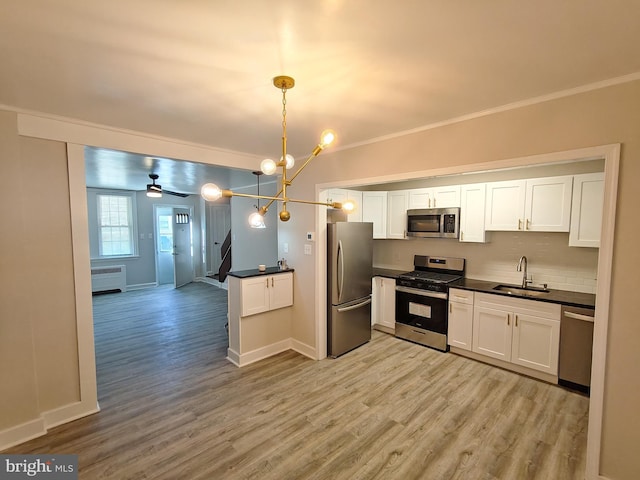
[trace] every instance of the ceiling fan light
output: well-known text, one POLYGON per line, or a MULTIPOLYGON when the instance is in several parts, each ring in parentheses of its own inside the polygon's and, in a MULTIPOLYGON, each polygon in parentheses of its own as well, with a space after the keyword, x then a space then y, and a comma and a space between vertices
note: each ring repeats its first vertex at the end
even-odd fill
POLYGON ((263 173, 267 175, 272 175, 276 172, 277 166, 276 162, 274 160, 270 159, 265 159, 260 163, 260 168, 263 173))
POLYGON ((201 187, 201 196, 207 201, 215 201, 222 197, 222 190, 215 184, 211 183, 207 183, 201 187))
POLYGON ((162 190, 161 185, 159 185, 154 183, 152 184, 147 184, 147 191, 146 193, 147 197, 155 198, 159 198, 162 197, 162 190))

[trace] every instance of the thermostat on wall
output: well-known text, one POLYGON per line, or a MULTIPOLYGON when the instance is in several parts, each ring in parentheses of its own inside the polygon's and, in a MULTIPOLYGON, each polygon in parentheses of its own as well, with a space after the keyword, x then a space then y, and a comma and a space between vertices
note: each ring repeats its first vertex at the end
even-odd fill
POLYGON ((314 241, 315 239, 315 237, 314 232, 307 232, 306 235, 306 240, 309 241, 314 241))

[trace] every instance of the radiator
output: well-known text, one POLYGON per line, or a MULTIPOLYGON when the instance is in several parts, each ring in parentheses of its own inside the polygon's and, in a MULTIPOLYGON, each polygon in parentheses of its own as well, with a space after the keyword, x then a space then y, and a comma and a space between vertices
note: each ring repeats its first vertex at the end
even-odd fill
POLYGON ((93 293, 119 290, 125 293, 126 289, 126 265, 116 265, 110 266, 91 267, 91 275, 92 291, 93 293))

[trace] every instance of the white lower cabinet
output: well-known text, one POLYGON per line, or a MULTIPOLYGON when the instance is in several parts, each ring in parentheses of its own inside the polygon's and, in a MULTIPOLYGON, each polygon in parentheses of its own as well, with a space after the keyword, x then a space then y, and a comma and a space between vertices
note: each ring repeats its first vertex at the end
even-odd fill
POLYGON ((395 331, 395 290, 396 284, 395 279, 377 276, 372 278, 372 325, 386 327, 381 329, 390 333, 388 330, 395 331))
POLYGON ((284 273, 271 275, 252 277, 241 280, 242 317, 244 317, 272 310, 293 305, 293 273, 284 273))
POLYGON ((465 350, 472 350, 473 313, 474 293, 475 292, 471 291, 452 288, 449 291, 449 303, 448 326, 447 340, 449 345, 465 350))
POLYGON ((558 367, 560 316, 560 304, 505 297, 498 295, 476 293, 474 302, 472 351, 479 354, 532 369, 552 375, 557 375, 558 367))

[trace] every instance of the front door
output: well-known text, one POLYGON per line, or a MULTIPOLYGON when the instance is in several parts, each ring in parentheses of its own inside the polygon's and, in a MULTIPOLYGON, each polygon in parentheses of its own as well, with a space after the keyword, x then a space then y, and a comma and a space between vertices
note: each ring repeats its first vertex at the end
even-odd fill
POLYGON ((174 283, 174 258, 173 254, 174 250, 173 229, 173 209, 170 207, 164 207, 154 206, 155 216, 156 246, 157 274, 157 281, 158 285, 170 284, 174 283))
POLYGON ((174 286, 177 288, 192 282, 194 278, 191 239, 191 217, 189 208, 173 208, 173 238, 174 286))

